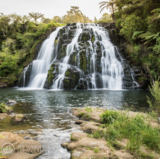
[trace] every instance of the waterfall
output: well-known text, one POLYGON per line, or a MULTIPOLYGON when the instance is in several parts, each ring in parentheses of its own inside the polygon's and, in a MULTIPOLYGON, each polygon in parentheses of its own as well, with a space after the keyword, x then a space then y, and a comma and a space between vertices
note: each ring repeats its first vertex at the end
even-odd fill
POLYGON ((79 23, 77 23, 77 28, 76 33, 72 41, 69 45, 67 45, 66 55, 63 60, 61 64, 59 66, 59 73, 58 77, 54 82, 53 89, 63 89, 63 85, 62 80, 63 80, 65 76, 65 72, 66 72, 69 67, 70 69, 70 65, 68 65, 68 61, 70 57, 70 55, 73 51, 75 46, 77 48, 78 48, 77 41, 78 43, 78 38, 82 31, 81 24, 79 23))
POLYGON ((57 31, 52 32, 50 36, 44 41, 38 55, 38 58, 32 62, 32 68, 30 80, 28 87, 37 88, 43 88, 47 75, 47 73, 49 69, 52 62, 53 57, 55 56, 54 53, 54 45, 55 39, 58 33, 61 28, 62 27, 59 27, 55 30, 57 31))
MULTIPOLYGON (((32 66, 30 75, 28 87, 34 88, 61 89, 104 89, 119 90, 124 88, 133 87, 138 85, 134 79, 133 74, 133 70, 126 63, 124 68, 124 60, 121 56, 116 46, 114 46, 110 40, 109 35, 106 29, 95 24, 91 24, 71 23, 63 27, 59 27, 44 41, 38 54, 37 59, 32 62, 32 66)), ((25 86, 26 71, 28 67, 23 70, 23 86, 25 86)))

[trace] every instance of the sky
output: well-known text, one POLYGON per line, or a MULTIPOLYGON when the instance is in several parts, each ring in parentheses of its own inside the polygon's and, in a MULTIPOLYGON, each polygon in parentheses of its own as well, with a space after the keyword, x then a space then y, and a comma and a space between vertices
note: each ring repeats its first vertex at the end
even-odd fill
POLYGON ((99 19, 102 15, 104 13, 109 11, 106 10, 101 13, 100 12, 99 6, 98 4, 104 0, 0 0, 0 13, 8 14, 15 13, 21 15, 28 15, 29 12, 38 12, 43 13, 46 18, 52 18, 55 16, 61 16, 65 15, 67 11, 69 11, 71 6, 79 6, 79 7, 83 14, 87 16, 91 19, 93 20, 94 18, 95 17, 99 19))

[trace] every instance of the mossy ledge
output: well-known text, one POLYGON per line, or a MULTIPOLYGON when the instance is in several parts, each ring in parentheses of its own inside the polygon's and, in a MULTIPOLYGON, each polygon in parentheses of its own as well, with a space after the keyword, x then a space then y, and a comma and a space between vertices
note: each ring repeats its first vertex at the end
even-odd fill
POLYGON ((158 118, 153 117, 149 114, 140 112, 124 111, 119 111, 107 110, 100 108, 87 107, 83 108, 73 108, 71 111, 73 115, 80 119, 76 121, 76 124, 79 124, 83 132, 75 132, 71 134, 71 142, 61 144, 69 151, 71 151, 71 159, 82 159, 86 158, 87 159, 91 158, 98 159, 111 158, 115 159, 122 158, 128 159, 141 158, 149 159, 151 158, 155 159, 159 159, 160 153, 158 146, 160 139, 159 127, 158 118))

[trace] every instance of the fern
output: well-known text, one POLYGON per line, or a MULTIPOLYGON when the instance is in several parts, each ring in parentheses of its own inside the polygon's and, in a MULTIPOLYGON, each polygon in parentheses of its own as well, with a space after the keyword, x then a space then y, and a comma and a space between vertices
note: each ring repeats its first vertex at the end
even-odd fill
POLYGON ((135 31, 132 36, 133 41, 134 40, 140 35, 145 32, 143 31, 135 31))

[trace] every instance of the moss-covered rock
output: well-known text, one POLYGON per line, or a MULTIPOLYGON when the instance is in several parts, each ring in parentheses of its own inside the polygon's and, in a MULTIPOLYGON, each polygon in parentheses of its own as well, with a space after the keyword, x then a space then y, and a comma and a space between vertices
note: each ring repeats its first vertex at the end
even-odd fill
POLYGON ((88 70, 87 69, 87 62, 86 53, 83 51, 82 51, 78 54, 80 55, 79 59, 80 57, 80 69, 82 69, 84 71, 88 70))
POLYGON ((79 37, 78 41, 86 42, 87 41, 91 39, 90 34, 88 31, 84 31, 86 32, 82 32, 79 37))
POLYGON ((96 41, 95 40, 95 36, 93 35, 91 39, 92 42, 96 41))
POLYGON ((75 50, 70 56, 69 62, 68 63, 72 65, 76 65, 76 58, 77 52, 75 50))
POLYGON ((66 78, 71 80, 72 81, 71 86, 69 82, 68 84, 70 85, 67 87, 71 87, 73 89, 77 86, 79 81, 80 75, 78 74, 81 74, 77 71, 79 70, 77 70, 72 67, 66 70, 68 71, 65 72, 65 76, 66 78))

